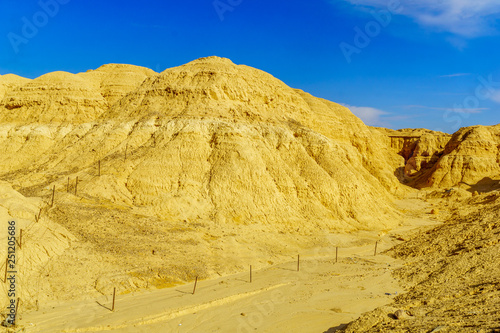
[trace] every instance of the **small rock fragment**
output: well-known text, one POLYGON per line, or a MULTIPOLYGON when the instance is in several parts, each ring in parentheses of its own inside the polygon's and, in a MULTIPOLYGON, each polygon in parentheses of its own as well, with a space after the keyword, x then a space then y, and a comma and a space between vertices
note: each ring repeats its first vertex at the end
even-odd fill
POLYGON ((409 317, 408 313, 404 310, 397 310, 394 314, 395 318, 399 320, 401 319, 405 319, 409 317))

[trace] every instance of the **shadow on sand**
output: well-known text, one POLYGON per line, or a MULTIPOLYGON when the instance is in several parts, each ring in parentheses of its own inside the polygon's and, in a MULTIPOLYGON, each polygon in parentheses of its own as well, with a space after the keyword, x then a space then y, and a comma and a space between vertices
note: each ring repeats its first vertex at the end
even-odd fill
POLYGON ((111 307, 109 307, 100 303, 101 302, 96 301, 97 304, 102 307, 110 311, 112 311, 111 307))
POLYGON ((342 324, 340 325, 335 327, 331 327, 331 328, 324 332, 322 333, 330 333, 339 332, 347 327, 347 324, 342 324))

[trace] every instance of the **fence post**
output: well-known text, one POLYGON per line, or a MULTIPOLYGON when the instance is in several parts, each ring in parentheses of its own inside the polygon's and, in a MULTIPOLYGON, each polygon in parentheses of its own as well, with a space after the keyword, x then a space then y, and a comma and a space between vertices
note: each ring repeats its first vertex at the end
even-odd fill
POLYGON ((192 294, 194 295, 196 290, 197 283, 198 277, 196 277, 194 286, 192 294))
POLYGON ((116 291, 116 287, 114 287, 113 292, 113 296, 112 307, 112 311, 116 310, 115 309, 115 299, 116 291))
POLYGON ((52 196, 51 206, 52 208, 54 204, 55 192, 55 184, 53 187, 52 196))

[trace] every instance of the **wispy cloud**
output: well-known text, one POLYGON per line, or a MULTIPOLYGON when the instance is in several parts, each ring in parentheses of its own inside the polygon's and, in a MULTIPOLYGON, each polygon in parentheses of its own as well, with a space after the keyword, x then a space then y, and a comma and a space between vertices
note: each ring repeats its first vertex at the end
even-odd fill
MULTIPOLYGON (((443 0, 439 1, 433 0, 406 0, 401 2, 402 10, 400 14, 408 16, 412 18, 421 25, 448 32, 463 37, 470 38, 489 34, 496 30, 494 26, 496 21, 500 18, 500 2, 497 0, 443 0)), ((375 8, 386 8, 388 4, 388 0, 343 0, 356 5, 375 8)))
POLYGON ((373 126, 387 126, 388 124, 384 121, 383 116, 389 115, 390 113, 374 108, 370 107, 361 107, 342 104, 346 107, 350 109, 352 113, 361 119, 366 125, 373 126))
POLYGON ((468 76, 472 74, 470 73, 454 73, 456 74, 451 74, 438 76, 441 78, 452 78, 457 77, 468 76))
POLYGON ((455 107, 457 108, 438 107, 434 107, 419 105, 405 105, 404 108, 413 109, 423 109, 441 111, 450 111, 460 113, 464 113, 471 114, 480 113, 483 111, 489 110, 489 108, 463 108, 455 107))

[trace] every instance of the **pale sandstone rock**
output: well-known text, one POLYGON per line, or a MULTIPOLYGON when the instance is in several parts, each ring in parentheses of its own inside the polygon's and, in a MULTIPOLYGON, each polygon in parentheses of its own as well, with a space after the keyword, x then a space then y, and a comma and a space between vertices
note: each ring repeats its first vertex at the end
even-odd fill
POLYGON ((101 94, 107 101, 109 106, 111 106, 121 99, 128 93, 134 90, 149 76, 153 76, 159 74, 148 68, 137 66, 122 64, 108 64, 100 67, 95 70, 90 70, 84 73, 76 74, 81 77, 92 80, 99 85, 101 94))
POLYGON ((434 166, 426 180, 427 186, 442 187, 455 186, 460 183, 465 183, 469 185, 473 185, 486 178, 490 178, 500 175, 500 168, 499 161, 500 153, 499 149, 500 141, 500 125, 487 127, 483 126, 475 126, 461 129, 455 133, 447 145, 443 155, 434 166))
POLYGON ((26 78, 25 78, 12 74, 8 74, 4 75, 0 75, 0 101, 1 101, 6 93, 11 90, 17 87, 25 84, 31 80, 26 78))

